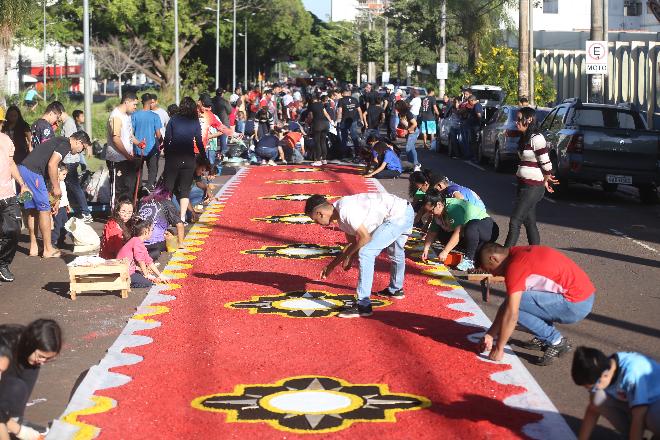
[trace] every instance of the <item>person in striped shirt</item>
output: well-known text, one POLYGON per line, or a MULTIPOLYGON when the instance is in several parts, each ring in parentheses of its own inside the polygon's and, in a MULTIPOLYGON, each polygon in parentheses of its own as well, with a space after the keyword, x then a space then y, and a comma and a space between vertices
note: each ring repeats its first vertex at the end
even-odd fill
POLYGON ((535 110, 530 107, 523 107, 518 110, 516 121, 516 127, 521 133, 519 144, 519 151, 520 163, 516 174, 518 179, 517 196, 516 204, 510 219, 508 234, 505 243, 505 247, 515 246, 518 241, 521 225, 525 226, 529 244, 534 245, 540 244, 540 237, 536 222, 536 205, 544 197, 545 191, 553 192, 552 184, 558 183, 552 174, 552 165, 543 135, 539 133, 539 126, 535 110))

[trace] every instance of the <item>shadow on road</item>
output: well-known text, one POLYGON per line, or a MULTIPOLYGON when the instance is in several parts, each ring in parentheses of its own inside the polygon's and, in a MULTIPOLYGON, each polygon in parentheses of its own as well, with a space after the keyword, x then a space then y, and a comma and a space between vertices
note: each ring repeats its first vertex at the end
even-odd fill
POLYGON ((594 256, 636 264, 643 265, 656 268, 660 268, 660 261, 656 260, 607 251, 598 249, 578 248, 568 247, 570 248, 562 248, 563 250, 576 252, 594 256))

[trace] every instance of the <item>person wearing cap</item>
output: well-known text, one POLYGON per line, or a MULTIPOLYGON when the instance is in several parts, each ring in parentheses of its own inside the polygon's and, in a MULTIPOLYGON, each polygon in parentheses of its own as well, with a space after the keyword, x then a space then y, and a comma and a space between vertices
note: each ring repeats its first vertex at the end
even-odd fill
POLYGON ((138 166, 144 161, 147 165, 148 174, 147 185, 147 190, 152 191, 155 187, 158 173, 159 157, 159 147, 162 142, 161 131, 162 125, 160 117, 156 113, 151 110, 153 98, 150 93, 144 93, 141 98, 143 109, 131 114, 131 120, 134 131, 134 135, 141 143, 138 145, 134 145, 133 152, 136 157, 141 157, 142 161, 138 166))
POLYGON ((43 258, 55 258, 60 256, 60 252, 54 249, 51 242, 51 211, 57 212, 59 204, 59 199, 62 195, 60 187, 58 166, 64 157, 69 153, 78 154, 91 145, 90 139, 85 131, 74 132, 69 138, 58 136, 46 141, 28 155, 18 168, 23 181, 32 194, 32 199, 24 202, 24 207, 28 212, 28 227, 30 242, 29 256, 38 256, 38 248, 36 236, 36 227, 40 229, 43 241, 43 258), (54 199, 52 205, 50 198, 45 176, 49 177, 50 191, 54 199))

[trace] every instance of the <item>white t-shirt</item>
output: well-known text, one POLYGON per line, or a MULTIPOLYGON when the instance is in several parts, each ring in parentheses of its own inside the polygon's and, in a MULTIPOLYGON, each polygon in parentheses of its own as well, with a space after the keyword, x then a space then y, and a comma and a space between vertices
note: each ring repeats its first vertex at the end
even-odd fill
POLYGON ((126 158, 114 148, 113 135, 119 135, 124 147, 129 155, 133 156, 133 148, 132 139, 133 129, 130 115, 122 112, 116 107, 110 114, 108 122, 108 146, 106 152, 106 160, 114 162, 121 162, 126 160, 126 158))
POLYGON ((60 189, 62 194, 60 199, 59 206, 60 208, 69 206, 68 196, 67 193, 66 186, 64 181, 59 181, 59 183, 60 189))
POLYGON ((388 193, 363 193, 344 197, 336 201, 333 205, 339 214, 338 225, 341 230, 350 235, 356 235, 358 228, 363 225, 370 234, 378 227, 386 221, 405 217, 408 201, 388 193))
POLYGON ((166 126, 170 119, 169 115, 166 110, 163 109, 159 107, 154 110, 151 110, 159 116, 161 122, 161 126, 160 130, 161 132, 161 136, 164 140, 165 134, 166 126))
POLYGON ((419 116, 420 111, 422 103, 422 101, 420 97, 414 97, 410 102, 410 112, 415 116, 419 116))

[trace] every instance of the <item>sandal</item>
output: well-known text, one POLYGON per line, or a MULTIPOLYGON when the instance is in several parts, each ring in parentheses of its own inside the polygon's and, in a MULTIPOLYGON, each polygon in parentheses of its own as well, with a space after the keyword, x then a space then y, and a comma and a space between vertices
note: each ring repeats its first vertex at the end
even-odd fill
POLYGON ((61 256, 61 252, 59 250, 55 250, 51 255, 46 255, 45 252, 42 256, 42 258, 58 258, 61 256))

